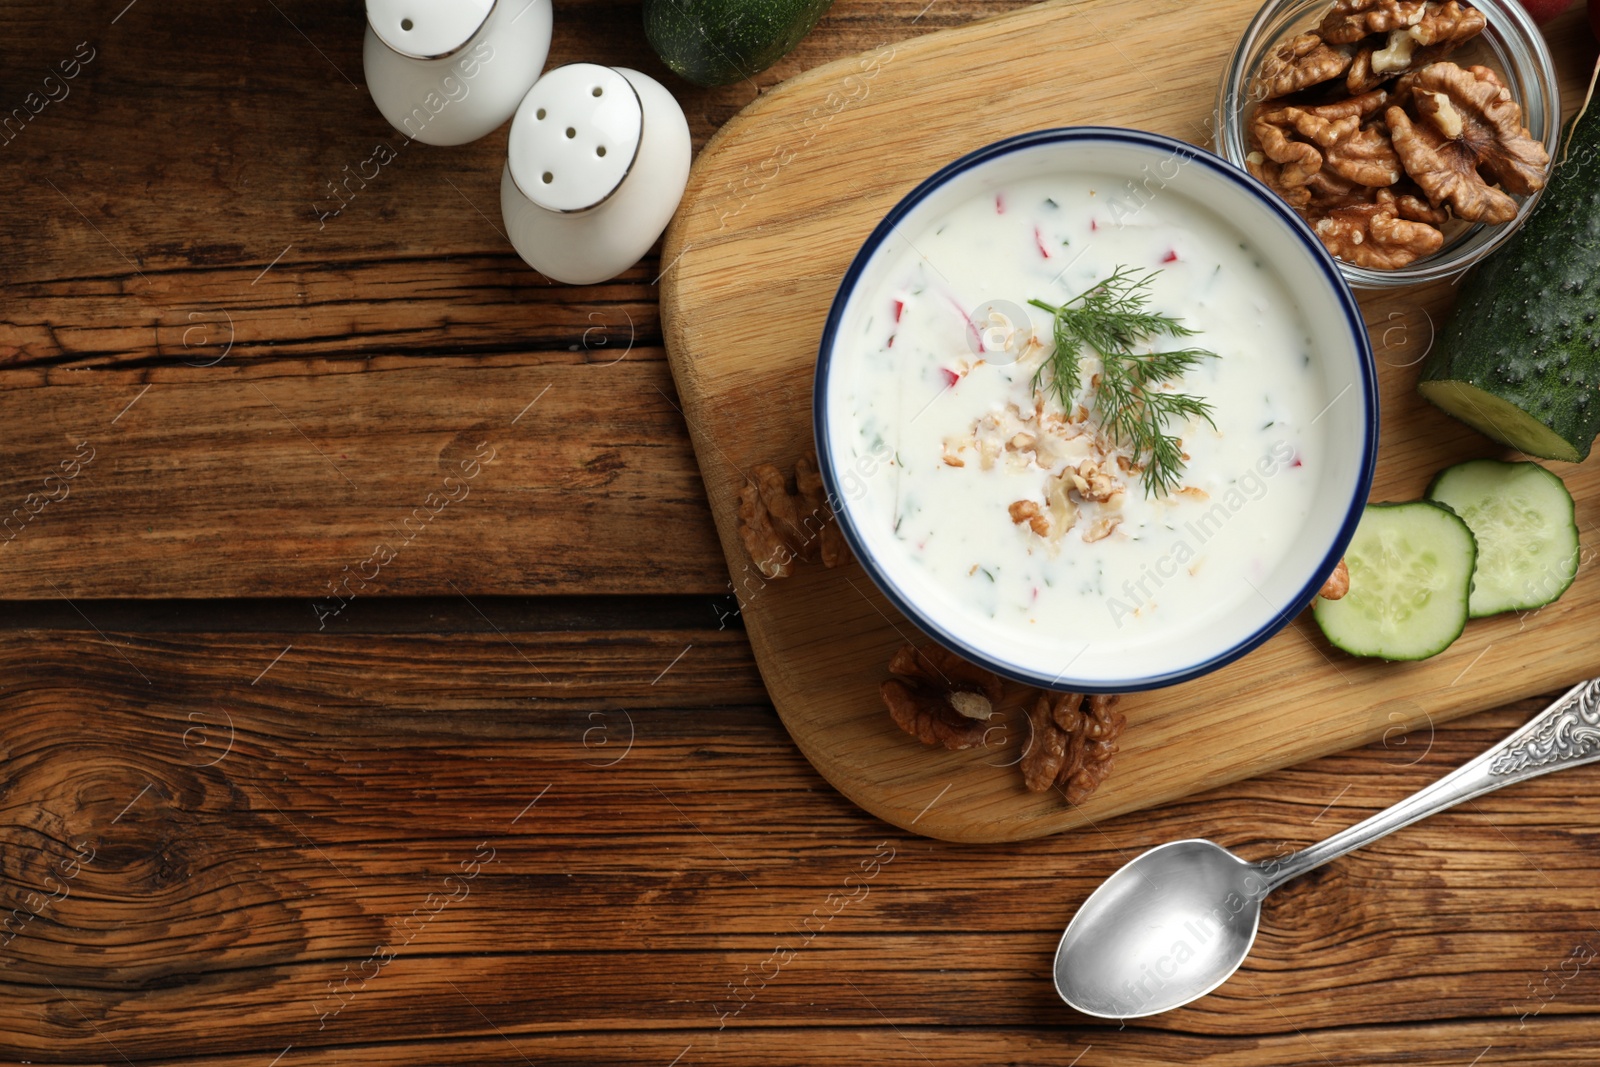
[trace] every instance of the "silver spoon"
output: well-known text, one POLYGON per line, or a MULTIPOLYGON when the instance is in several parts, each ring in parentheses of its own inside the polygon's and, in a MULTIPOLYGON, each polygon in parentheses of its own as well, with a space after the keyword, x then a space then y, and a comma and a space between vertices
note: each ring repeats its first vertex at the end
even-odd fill
POLYGON ((1480 756, 1403 801, 1313 846, 1280 858, 1251 864, 1211 841, 1195 839, 1177 841, 1148 850, 1113 874, 1084 902, 1064 932, 1055 957, 1054 978, 1058 994, 1077 1011, 1104 1018, 1123 1019, 1162 1013, 1204 996, 1234 974, 1248 954, 1258 929, 1262 899, 1279 885, 1414 822, 1472 798, 1536 776, 1600 760, 1600 682, 1600 677, 1577 685, 1526 724, 1480 756))

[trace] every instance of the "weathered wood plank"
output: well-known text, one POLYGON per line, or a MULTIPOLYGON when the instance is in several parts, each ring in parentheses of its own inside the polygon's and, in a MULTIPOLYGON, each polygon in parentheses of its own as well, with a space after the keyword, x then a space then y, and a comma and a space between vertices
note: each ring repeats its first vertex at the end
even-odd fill
MULTIPOLYGON (((1142 1029, 1090 1028, 1048 991, 1048 954, 1072 907, 1127 854, 1159 839, 1205 833, 1254 855, 1320 837, 1438 775, 1517 722, 1518 711, 1476 716, 1425 738, 1328 759, 1067 837, 1008 847, 953 847, 892 832, 830 791, 792 748, 769 708, 743 639, 730 631, 594 626, 576 609, 544 620, 480 593, 721 591, 725 578, 660 354, 652 256, 614 285, 566 291, 524 270, 493 228, 503 131, 464 149, 409 148, 337 216, 319 221, 312 203, 389 133, 358 84, 360 5, 250 0, 233 5, 18 2, 0 14, 0 113, 87 37, 101 50, 71 91, 0 151, 9 191, 0 212, 0 417, 5 517, 88 435, 97 457, 0 552, 4 597, 72 597, 0 619, 0 918, 58 894, 0 948, 0 1056, 38 1062, 353 1063, 814 1063, 1346 1064, 1593 1063, 1600 993, 1573 953, 1600 925, 1584 772, 1534 783, 1407 832, 1272 900, 1260 951, 1219 997, 1142 1029), (370 532, 406 518, 476 429, 496 429, 546 380, 554 383, 472 485, 317 634, 309 598, 280 633, 265 610, 250 634, 217 634, 209 611, 140 637, 121 632, 144 615, 90 596, 316 595, 371 553, 370 532), (779 939, 837 895, 884 841, 896 858, 719 1032, 730 986, 764 970, 779 939), (460 601, 436 625, 450 636, 384 633, 382 594, 432 593, 460 601), (396 954, 365 987, 380 941, 396 954), (480 842, 496 852, 463 882, 480 842), (272 414, 257 387, 307 434, 272 414)), ((1018 3, 844 0, 761 87, 827 60, 1018 3)), ((663 74, 638 35, 636 4, 562 3, 552 63, 594 58, 663 74)), ((750 83, 701 93, 674 82, 698 144, 757 93, 750 83)))
MULTIPOLYGON (((654 254, 613 284, 557 287, 522 265, 502 236, 497 193, 507 130, 453 149, 407 144, 378 114, 362 85, 362 6, 281 2, 140 4, 101 0, 64 15, 57 4, 26 0, 0 16, 0 115, 23 111, 0 135, 0 172, 12 176, 0 219, 0 447, 8 458, 0 503, 14 530, 38 503, 39 485, 86 435, 99 434, 145 386, 182 382, 143 422, 93 474, 99 492, 52 505, 0 559, 0 597, 320 596, 332 570, 373 551, 369 540, 418 504, 430 487, 411 480, 434 463, 420 440, 507 418, 548 382, 569 401, 550 405, 520 470, 503 469, 485 521, 459 523, 372 588, 372 595, 477 593, 721 592, 727 581, 661 351, 654 254), (312 450, 357 456, 367 475, 344 484, 312 450), (628 569, 649 529, 651 565, 628 569), (396 153, 391 163, 363 166, 381 143, 396 153)), ((584 60, 632 65, 662 78, 683 101, 697 146, 759 91, 755 82, 701 91, 670 76, 645 44, 636 5, 588 2, 561 8, 550 63, 584 60)), ((843 4, 795 53, 758 79, 761 86, 883 40, 954 24, 1014 2, 843 4)))
MULTIPOLYGON (((454 594, 447 597, 386 597, 354 600, 337 618, 337 634, 445 634, 507 632, 544 632, 676 631, 741 629, 741 620, 732 597, 676 596, 556 596, 516 597, 496 595, 469 598, 454 594)), ((156 600, 61 600, 0 602, 0 630, 189 633, 305 633, 323 630, 307 599, 214 600, 190 598, 156 600)))
POLYGON ((0 426, 11 427, 0 497, 0 586, 5 598, 223 596, 244 593, 330 598, 336 595, 720 592, 727 583, 664 364, 473 366, 393 360, 344 365, 345 373, 282 373, 247 367, 77 374, 36 387, 0 390, 0 426))
MULTIPOLYGON (((688 1041, 760 1027, 1081 1027, 1049 988, 1049 960, 1062 925, 1097 882, 1143 846, 1184 835, 1210 836, 1254 856, 1309 843, 1435 778, 1526 717, 1531 703, 1281 772, 1098 828, 1014 846, 965 847, 911 837, 869 818, 825 786, 781 734, 740 634, 705 631, 421 635, 21 633, 0 635, 0 869, 17 933, 0 950, 0 1044, 33 1061, 103 1056, 94 1020, 131 1059, 164 1055, 179 1030, 195 1055, 481 1035, 486 1029, 463 995, 510 1033, 670 1029, 688 1041)), ((1519 1020, 1600 1012, 1600 989, 1581 950, 1600 936, 1600 895, 1592 876, 1598 828, 1581 803, 1591 772, 1581 769, 1481 799, 1329 866, 1269 899, 1259 946, 1241 976, 1195 1007, 1147 1021, 1146 1030, 1179 1034, 1254 1035, 1457 1019, 1502 1035, 1519 1020)), ((1121 1049, 1107 1030, 1084 1039, 1121 1049)), ((1004 1054, 1029 1056, 1025 1038, 1004 1054)))
MULTIPOLYGON (((1512 1023, 1478 1021, 1410 1027, 1350 1027, 1257 1039, 1170 1035, 1135 1029, 1118 1032, 1101 1028, 787 1027, 733 1029, 711 1034, 670 1029, 563 1034, 527 1033, 497 1001, 471 1001, 451 992, 482 1035, 470 1038, 432 1038, 424 1042, 268 1047, 252 1055, 205 1054, 184 1060, 200 1067, 257 1067, 277 1054, 279 1067, 326 1063, 330 1050, 341 1064, 435 1067, 458 1064, 536 1063, 544 1067, 673 1064, 694 1067, 759 1063, 795 1063, 847 1067, 868 1063, 894 1067, 936 1067, 1006 1063, 1076 1063, 1078 1067, 1164 1067, 1176 1063, 1213 1067, 1361 1067, 1400 1062, 1417 1067, 1466 1067, 1478 1056, 1480 1064, 1592 1064, 1595 1017, 1530 1020, 1525 1028, 1512 1023)), ((125 1067, 125 1061, 102 1039, 95 1063, 125 1067)), ((872 990, 862 987, 860 1000, 873 998, 872 990)))
MULTIPOLYGON (((92 57, 64 89, 4 142, 0 166, 51 178, 27 183, 0 210, 0 230, 11 252, 6 281, 108 277, 134 300, 151 284, 139 271, 196 268, 263 267, 292 241, 299 253, 284 258, 337 285, 346 264, 356 270, 414 256, 437 261, 490 253, 507 269, 526 274, 499 231, 498 182, 505 155, 506 126, 470 145, 440 148, 405 141, 380 116, 363 87, 361 6, 251 0, 222 9, 193 0, 159 7, 137 5, 113 22, 125 3, 100 0, 68 18, 44 0, 8 4, 0 62, 9 73, 4 107, 17 106, 86 41, 92 57), (376 169, 360 167, 380 141, 397 150, 397 159, 376 169)), ((582 61, 634 66, 662 80, 682 102, 697 147, 759 91, 812 66, 867 48, 1021 6, 1019 0, 855 3, 845 1, 790 55, 752 81, 712 90, 697 89, 669 74, 644 40, 636 4, 566 4, 558 13, 549 66, 582 61)), ((636 294, 643 295, 653 273, 631 275, 636 294)))
POLYGON ((3 290, 8 311, 0 332, 0 386, 17 387, 48 379, 44 371, 174 366, 204 368, 278 361, 277 372, 311 373, 322 361, 365 360, 399 356, 503 356, 517 364, 601 364, 662 360, 660 326, 649 267, 640 267, 618 282, 579 288, 552 285, 511 256, 491 255, 326 263, 291 251, 262 277, 263 264, 197 268, 143 269, 149 285, 129 287, 114 275, 18 282, 3 290))

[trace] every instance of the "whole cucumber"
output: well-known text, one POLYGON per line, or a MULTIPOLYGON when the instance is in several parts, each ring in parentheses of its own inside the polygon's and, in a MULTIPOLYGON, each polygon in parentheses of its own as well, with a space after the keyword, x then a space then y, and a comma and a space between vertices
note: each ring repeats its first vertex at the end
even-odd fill
POLYGON ((827 11, 833 0, 643 0, 643 15, 646 37, 670 70, 702 88, 731 84, 763 71, 793 49, 827 11))
POLYGON ((1504 246, 1489 257, 1463 282, 1453 311, 1422 374, 1418 389, 1426 399, 1492 438, 1532 456, 1572 462, 1585 459, 1600 428, 1600 238, 1600 101, 1591 99, 1569 127, 1546 190, 1523 226, 1504 246))

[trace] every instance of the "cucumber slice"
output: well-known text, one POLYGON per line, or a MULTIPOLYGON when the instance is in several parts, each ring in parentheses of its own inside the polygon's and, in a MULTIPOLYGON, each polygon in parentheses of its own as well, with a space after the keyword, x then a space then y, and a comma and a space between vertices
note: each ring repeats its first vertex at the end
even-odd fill
POLYGON ((1536 609, 1559 598, 1574 581, 1579 564, 1579 537, 1572 498, 1561 479, 1538 464, 1483 459, 1457 464, 1438 473, 1428 490, 1426 498, 1449 507, 1467 523, 1477 541, 1478 555, 1468 612, 1475 618, 1507 611, 1536 609))
POLYGON ((1349 592, 1339 600, 1316 599, 1313 613, 1326 638, 1335 646, 1354 655, 1396 660, 1421 660, 1443 651, 1461 634, 1468 618, 1468 605, 1477 550, 1473 535, 1465 521, 1445 507, 1424 501, 1410 503, 1367 505, 1345 556, 1350 578, 1349 592))

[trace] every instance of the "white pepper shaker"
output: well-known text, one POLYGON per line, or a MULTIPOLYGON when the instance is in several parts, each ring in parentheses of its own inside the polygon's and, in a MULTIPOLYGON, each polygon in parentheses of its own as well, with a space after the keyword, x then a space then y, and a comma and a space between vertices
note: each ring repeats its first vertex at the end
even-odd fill
POLYGON ((530 266, 556 281, 588 285, 617 276, 639 260, 663 232, 684 193, 692 154, 688 123, 671 93, 652 78, 633 70, 584 63, 559 67, 545 74, 528 93, 513 118, 501 188, 502 213, 512 245, 530 266))
POLYGON ((409 139, 432 145, 459 145, 485 136, 508 119, 539 76, 548 54, 552 30, 552 0, 366 0, 367 24, 364 46, 365 77, 373 100, 386 119, 409 139))

